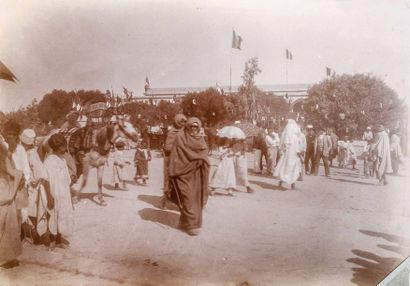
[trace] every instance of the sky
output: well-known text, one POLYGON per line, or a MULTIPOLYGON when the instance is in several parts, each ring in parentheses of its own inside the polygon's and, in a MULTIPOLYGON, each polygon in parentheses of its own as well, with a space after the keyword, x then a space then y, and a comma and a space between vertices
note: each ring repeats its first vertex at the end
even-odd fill
POLYGON ((0 111, 11 111, 27 105, 35 98, 39 99, 54 89, 74 90, 87 89, 113 90, 121 95, 123 86, 137 95, 143 95, 146 75, 152 87, 188 87, 230 85, 230 66, 232 70, 232 85, 240 85, 245 62, 252 57, 258 57, 261 73, 256 78, 256 84, 286 84, 286 67, 289 83, 318 83, 326 77, 325 66, 331 67, 338 73, 371 73, 377 76, 409 102, 410 94, 410 0, 319 0, 281 1, 249 0, 167 1, 162 0, 136 1, 79 0, 39 1, 0 0, 0 59, 19 79, 18 83, 0 80, 0 111), (241 50, 231 49, 232 29, 243 38, 241 50), (286 48, 293 53, 293 61, 287 61, 285 55, 286 48))

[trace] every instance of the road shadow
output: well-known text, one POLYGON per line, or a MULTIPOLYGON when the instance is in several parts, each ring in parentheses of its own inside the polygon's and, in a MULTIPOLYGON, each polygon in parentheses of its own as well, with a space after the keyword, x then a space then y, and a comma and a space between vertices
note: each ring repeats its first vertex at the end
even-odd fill
POLYGON ((281 191, 286 190, 286 188, 278 186, 277 184, 272 184, 264 182, 252 180, 249 180, 249 183, 256 185, 262 188, 270 190, 274 190, 281 191))
POLYGON ((113 185, 107 184, 103 184, 103 187, 108 190, 111 191, 129 191, 126 189, 124 189, 120 187, 119 188, 115 188, 113 185))
POLYGON ((102 280, 108 281, 113 284, 122 284, 126 281, 125 280, 121 278, 116 278, 105 275, 96 274, 92 272, 89 272, 80 270, 76 267, 72 268, 68 267, 64 267, 58 266, 54 263, 49 263, 36 261, 22 260, 25 264, 34 265, 43 267, 51 269, 56 271, 59 273, 69 273, 67 274, 78 276, 76 275, 87 277, 95 277, 102 280))
POLYGON ((362 185, 371 186, 376 186, 376 184, 374 183, 369 183, 363 182, 352 180, 344 179, 340 178, 336 178, 330 177, 329 180, 332 180, 341 182, 346 183, 350 183, 362 185))
POLYGON ((346 261, 355 264, 360 267, 352 267, 353 274, 353 278, 350 280, 357 285, 363 286, 366 285, 377 285, 381 281, 396 267, 403 261, 399 258, 391 257, 382 257, 367 251, 357 250, 359 249, 353 249, 352 252, 356 257, 347 259, 346 261))
POLYGON ((136 182, 133 180, 124 180, 126 184, 135 185, 133 186, 138 186, 143 185, 136 182))
MULTIPOLYGON (((147 195, 139 195, 138 198, 138 200, 145 202, 152 205, 154 207, 158 209, 162 209, 162 198, 161 196, 147 195)), ((178 207, 174 204, 171 202, 167 201, 165 207, 165 209, 167 209, 175 211, 179 211, 178 207)))
POLYGON ((379 232, 368 230, 364 230, 360 229, 359 232, 361 233, 369 236, 382 238, 389 242, 398 244, 402 246, 405 246, 410 247, 410 239, 409 239, 405 237, 389 234, 381 232, 379 232))
POLYGON ((144 220, 153 222, 169 227, 173 228, 178 229, 179 219, 179 215, 173 212, 163 210, 159 210, 150 208, 145 208, 139 211, 140 218, 144 220))
POLYGON ((395 253, 403 258, 391 257, 383 257, 370 252, 356 249, 352 250, 352 253, 357 256, 355 257, 347 259, 348 262, 353 263, 361 267, 356 267, 352 268, 353 274, 352 282, 358 285, 376 285, 381 281, 405 259, 410 253, 410 240, 404 237, 388 234, 386 233, 360 229, 359 232, 372 237, 381 238, 391 243, 392 244, 378 244, 377 247, 395 253))
MULTIPOLYGON (((101 205, 101 203, 95 199, 98 195, 98 192, 91 193, 81 192, 77 192, 75 193, 79 200, 87 199, 94 203, 98 205, 101 205)), ((104 193, 102 193, 103 197, 106 197, 113 198, 114 196, 104 193)))

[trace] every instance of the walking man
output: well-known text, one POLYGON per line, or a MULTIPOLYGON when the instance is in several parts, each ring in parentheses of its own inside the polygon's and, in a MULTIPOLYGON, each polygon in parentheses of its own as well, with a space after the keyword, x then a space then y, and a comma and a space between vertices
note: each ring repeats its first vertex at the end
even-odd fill
POLYGON ((320 161, 323 160, 323 162, 325 170, 325 174, 328 178, 330 176, 329 163, 329 158, 332 148, 332 141, 329 135, 326 134, 325 129, 321 128, 319 133, 315 140, 314 147, 314 175, 317 176, 318 174, 320 161))
POLYGON ((306 144, 306 150, 304 163, 305 167, 305 174, 309 174, 313 172, 314 166, 314 153, 315 147, 314 149, 315 141, 315 133, 312 125, 307 125, 306 144))

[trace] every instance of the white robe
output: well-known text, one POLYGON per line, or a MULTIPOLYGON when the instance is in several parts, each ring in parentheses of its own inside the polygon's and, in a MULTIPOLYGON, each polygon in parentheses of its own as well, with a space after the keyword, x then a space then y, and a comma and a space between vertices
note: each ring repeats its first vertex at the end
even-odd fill
POLYGON ((49 226, 50 232, 53 234, 61 233, 64 237, 72 234, 74 225, 74 215, 70 189, 70 184, 71 180, 66 162, 65 160, 51 153, 46 159, 44 163, 44 179, 50 183, 51 194, 54 199, 54 208, 48 211, 50 215, 49 226))
POLYGON ((212 188, 218 188, 222 189, 235 188, 236 186, 236 177, 234 163, 234 153, 226 149, 221 153, 221 159, 216 170, 211 178, 209 185, 212 188))
POLYGON ((302 165, 301 160, 298 153, 302 151, 303 145, 301 142, 300 129, 296 122, 292 119, 289 119, 287 124, 283 132, 281 140, 281 149, 283 153, 279 160, 279 161, 274 173, 274 176, 279 177, 280 181, 290 184, 295 183, 299 176, 302 169, 302 165))
POLYGON ((380 177, 387 173, 392 172, 390 148, 389 138, 387 132, 383 130, 383 131, 377 133, 376 136, 377 140, 376 141, 376 149, 378 160, 377 170, 380 177))

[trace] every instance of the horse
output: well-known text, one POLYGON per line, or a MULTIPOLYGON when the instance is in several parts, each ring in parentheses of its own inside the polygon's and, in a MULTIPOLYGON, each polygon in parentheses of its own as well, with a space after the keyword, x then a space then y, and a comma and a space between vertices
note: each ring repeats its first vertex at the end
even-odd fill
POLYGON ((97 198, 100 205, 105 205, 102 192, 102 181, 105 165, 108 159, 109 153, 114 143, 119 137, 128 138, 135 142, 138 140, 138 132, 128 120, 123 118, 117 118, 117 122, 108 124, 95 130, 95 144, 91 147, 86 147, 84 143, 87 133, 87 127, 78 128, 74 128, 70 130, 65 130, 57 129, 52 131, 49 135, 45 137, 39 148, 40 157, 44 159, 46 154, 50 153, 50 148, 47 143, 49 138, 54 134, 59 133, 63 134, 67 139, 67 152, 65 157, 73 182, 83 174, 83 177, 80 188, 76 193, 81 193, 87 184, 89 172, 91 168, 97 168, 97 177, 98 193, 97 198))

